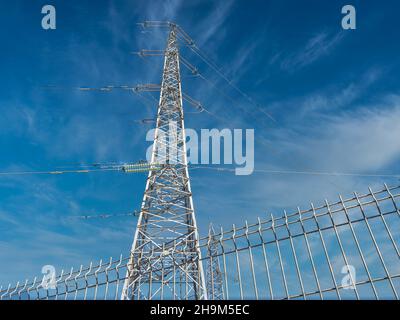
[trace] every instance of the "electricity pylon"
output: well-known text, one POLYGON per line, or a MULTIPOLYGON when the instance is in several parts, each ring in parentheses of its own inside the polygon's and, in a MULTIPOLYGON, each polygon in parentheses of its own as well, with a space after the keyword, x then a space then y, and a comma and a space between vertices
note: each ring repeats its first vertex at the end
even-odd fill
POLYGON ((121 298, 125 300, 154 299, 207 299, 207 294, 198 241, 198 233, 193 205, 187 162, 179 62, 179 54, 176 26, 171 24, 166 48, 162 82, 151 162, 163 165, 160 171, 150 171, 147 182, 137 227, 135 234, 127 273, 121 298))
POLYGON ((207 272, 206 281, 208 298, 211 300, 224 300, 223 284, 223 280, 219 260, 219 254, 220 256, 219 247, 219 243, 217 238, 212 224, 210 224, 209 227, 208 241, 207 246, 208 250, 207 255, 207 272))

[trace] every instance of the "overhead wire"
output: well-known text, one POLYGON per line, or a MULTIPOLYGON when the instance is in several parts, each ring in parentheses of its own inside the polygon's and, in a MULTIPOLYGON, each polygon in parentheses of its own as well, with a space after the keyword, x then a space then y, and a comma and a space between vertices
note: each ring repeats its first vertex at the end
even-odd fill
MULTIPOLYGON (((222 96, 230 101, 233 105, 234 106, 238 107, 245 113, 249 116, 253 118, 257 121, 260 119, 258 118, 246 108, 241 106, 242 105, 237 104, 237 101, 217 86, 217 84, 212 81, 205 76, 204 73, 200 72, 200 70, 192 64, 185 58, 181 55, 180 56, 183 65, 195 76, 199 77, 215 90, 222 96)), ((219 120, 227 123, 227 121, 226 120, 222 118, 217 116, 219 120)))
MULTIPOLYGON (((277 122, 271 115, 260 107, 249 95, 244 92, 236 85, 222 72, 220 67, 211 60, 194 42, 183 30, 179 27, 184 36, 186 42, 189 43, 188 47, 198 56, 237 92, 271 120, 277 122)), ((345 176, 368 177, 400 178, 400 174, 383 174, 363 173, 341 172, 309 171, 287 170, 254 169, 255 173, 275 174, 307 175, 328 176, 345 176)), ((86 173, 106 171, 120 171, 120 168, 103 168, 79 170, 45 171, 24 171, 18 172, 12 171, 4 172, 0 172, 0 176, 11 175, 48 174, 58 175, 70 173, 86 173)), ((104 219, 113 217, 130 216, 137 216, 139 212, 135 211, 130 213, 116 214, 83 215, 70 217, 80 219, 104 219)), ((217 85, 207 78, 197 70, 197 74, 193 74, 193 76, 198 76, 215 88, 218 92, 226 98, 235 103, 236 101, 216 86, 217 85)), ((194 166, 190 165, 189 168, 195 170, 201 169, 225 172, 236 172, 235 168, 228 168, 204 166, 194 166)), ((83 87, 78 88, 82 91, 91 91, 110 92, 113 88, 128 89, 128 86, 106 86, 98 89, 83 87)), ((129 90, 148 101, 150 100, 139 93, 137 90, 129 90)), ((158 102, 154 97, 146 91, 149 96, 158 104, 158 102)), ((215 116, 214 114, 206 109, 204 109, 205 112, 215 116)))
POLYGON ((22 171, 6 171, 0 172, 0 176, 10 176, 33 175, 52 175, 75 174, 85 173, 84 174, 99 172, 106 172, 117 171, 127 173, 135 173, 161 170, 162 166, 160 164, 156 163, 151 164, 146 162, 139 162, 137 163, 113 164, 109 164, 79 165, 79 169, 58 170, 54 170, 22 171), (88 169, 89 167, 91 168, 95 167, 95 169, 88 169))
POLYGON ((178 25, 178 29, 184 36, 183 41, 187 43, 187 47, 198 56, 212 69, 223 79, 227 82, 227 84, 241 95, 260 112, 262 113, 275 123, 277 122, 273 116, 267 112, 247 94, 236 85, 222 72, 220 67, 207 56, 195 43, 182 28, 178 25))
POLYGON ((220 94, 225 98, 229 100, 229 101, 233 103, 233 106, 237 106, 244 112, 251 117, 255 118, 258 122, 259 119, 255 117, 256 116, 247 109, 238 104, 237 101, 217 86, 214 82, 207 78, 204 74, 199 72, 198 76, 212 87, 220 94))
MULTIPOLYGON (((326 176, 343 176, 366 177, 377 177, 396 178, 400 178, 400 174, 368 173, 344 172, 334 172, 324 171, 308 170, 310 171, 302 170, 283 170, 261 169, 255 169, 252 171, 256 173, 275 174, 309 175, 326 176)), ((6 171, 0 172, 0 176, 25 175, 47 175, 45 174, 54 175, 59 175, 73 173, 87 173, 102 172, 123 171, 123 165, 117 165, 107 168, 88 169, 70 170, 63 170, 41 171, 6 171)), ((235 172, 237 168, 231 168, 207 166, 195 165, 188 165, 188 168, 192 170, 211 170, 223 172, 235 172)), ((153 170, 156 166, 149 166, 153 170)), ((137 165, 131 165, 135 166, 135 170, 137 165)))
MULTIPOLYGON (((78 88, 83 91, 95 91, 110 92, 114 89, 121 89, 128 90, 136 94, 143 99, 150 100, 139 93, 145 92, 153 99, 155 103, 159 103, 154 96, 149 93, 156 91, 156 87, 154 84, 149 90, 145 89, 150 85, 144 85, 142 86, 131 86, 133 87, 125 86, 107 86, 99 88, 87 88, 89 87, 78 88)), ((220 120, 222 119, 217 116, 198 102, 183 92, 183 98, 196 108, 199 111, 195 112, 186 112, 193 114, 203 113, 204 112, 220 120)))
MULTIPOLYGON (((204 52, 200 49, 189 35, 184 31, 182 27, 171 22, 167 21, 145 21, 141 23, 136 23, 144 29, 147 28, 169 28, 172 26, 176 27, 177 31, 178 31, 177 35, 179 40, 183 41, 186 45, 193 52, 221 77, 223 79, 227 82, 229 86, 235 90, 259 111, 269 118, 269 119, 276 122, 275 118, 267 112, 247 94, 236 85, 222 72, 220 67, 204 52)), ((140 50, 142 51, 131 53, 138 55, 142 58, 144 57, 147 51, 148 51, 148 55, 161 55, 162 50, 140 50)), ((218 91, 231 101, 235 103, 235 100, 227 96, 222 90, 218 89, 218 91)), ((211 82, 202 75, 201 78, 206 81, 210 83, 213 87, 217 88, 216 85, 211 82)), ((221 120, 221 118, 217 116, 210 111, 205 109, 207 113, 221 120)), ((245 109, 241 109, 248 113, 250 113, 245 109)), ((144 58, 145 62, 147 62, 144 58)), ((106 91, 106 87, 104 91, 106 91)))
MULTIPOLYGON (((228 95, 222 90, 214 83, 212 81, 205 77, 205 75, 199 72, 198 68, 192 64, 180 54, 180 60, 182 63, 191 73, 190 77, 199 77, 206 82, 225 98, 227 99, 235 105, 237 104, 237 101, 232 98, 232 97, 228 95)), ((133 52, 133 54, 137 55, 147 63, 149 62, 144 58, 147 56, 164 56, 165 51, 161 50, 144 50, 144 49, 137 52, 133 52)), ((216 119, 220 121, 228 123, 225 119, 219 116, 207 109, 202 106, 205 112, 216 119)), ((240 109, 251 117, 255 116, 245 108, 240 106, 240 109)), ((188 113, 194 113, 192 112, 185 112, 188 113)), ((260 120, 257 117, 256 120, 260 120)))
POLYGON ((42 171, 6 171, 0 172, 0 176, 7 176, 26 175, 59 175, 63 174, 84 173, 92 173, 96 172, 113 171, 118 171, 118 169, 114 168, 101 168, 99 169, 94 169, 88 170, 90 169, 72 170, 64 170, 42 171))
MULTIPOLYGON (((44 85, 46 86, 41 86, 41 88, 48 89, 69 89, 78 90, 82 92, 96 91, 97 92, 107 93, 111 92, 114 88, 119 88, 127 90, 128 86, 121 85, 115 86, 109 86, 111 85, 101 87, 99 88, 95 88, 83 86, 70 86, 70 87, 55 85, 44 85)), ((141 104, 149 109, 153 106, 149 104, 152 102, 147 97, 143 96, 140 92, 131 90, 141 99, 139 99, 141 104)), ((126 112, 111 110, 111 111, 113 115, 124 116, 132 114, 132 112, 126 111, 126 112)), ((135 122, 143 124, 147 121, 142 121, 145 120, 149 120, 147 119, 137 119, 139 120, 135 120, 135 122)))
MULTIPOLYGON (((257 173, 276 174, 283 174, 304 175, 308 175, 331 176, 342 176, 365 177, 375 177, 396 178, 400 178, 400 174, 391 174, 369 173, 363 173, 341 172, 314 171, 312 170, 308 171, 288 170, 278 170, 260 169, 256 169, 252 171, 257 173)), ((190 168, 195 170, 199 169, 210 170, 231 172, 235 172, 237 170, 234 168, 215 167, 205 166, 190 166, 190 168)))
POLYGON ((73 220, 77 219, 82 220, 101 219, 105 219, 119 217, 133 216, 136 217, 141 213, 135 210, 134 212, 126 213, 118 213, 114 214, 110 213, 102 214, 88 215, 84 215, 70 216, 69 215, 68 220, 73 220))

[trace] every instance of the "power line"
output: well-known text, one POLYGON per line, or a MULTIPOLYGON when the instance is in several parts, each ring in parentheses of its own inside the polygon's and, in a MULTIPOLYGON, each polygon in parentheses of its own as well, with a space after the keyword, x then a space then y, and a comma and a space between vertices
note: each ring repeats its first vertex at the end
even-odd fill
POLYGON ((0 172, 0 176, 4 176, 29 175, 59 175, 63 174, 80 173, 105 172, 103 171, 116 171, 119 169, 113 168, 102 168, 104 169, 80 170, 72 170, 52 171, 12 171, 0 172))
MULTIPOLYGON (((236 105, 237 101, 220 89, 215 83, 210 80, 193 65, 180 54, 180 60, 185 67, 190 71, 193 77, 199 77, 206 82, 218 92, 222 96, 227 99, 235 105, 236 105)), ((160 50, 142 50, 138 53, 135 54, 139 55, 143 60, 147 56, 160 56, 164 55, 164 52, 160 50), (157 54, 152 52, 160 52, 157 54), (152 53, 147 53, 150 51, 152 53)), ((214 113, 201 106, 202 110, 195 113, 201 113, 204 111, 211 116, 218 120, 222 122, 229 123, 223 118, 218 116, 214 113)), ((245 108, 241 106, 238 107, 247 114, 252 117, 255 116, 245 108)), ((194 113, 192 112, 185 112, 188 113, 194 113)), ((256 117, 255 120, 259 120, 256 117)), ((183 97, 186 98, 186 96, 183 97)), ((231 125, 231 123, 228 124, 231 125)))
MULTIPOLYGON (((110 85, 102 87, 97 88, 85 87, 76 87, 81 91, 99 91, 104 93, 108 93, 115 89, 122 89, 131 91, 139 96, 144 99, 148 99, 140 94, 140 92, 145 92, 147 93, 152 92, 159 91, 161 87, 160 85, 150 84, 144 84, 146 85, 126 86, 128 85, 116 86, 110 85)), ((187 112, 189 113, 196 114, 205 112, 218 119, 221 120, 220 118, 213 113, 207 109, 199 102, 195 100, 187 94, 183 93, 182 96, 186 101, 199 111, 195 112, 187 112)), ((153 96, 149 94, 149 95, 158 105, 158 102, 153 96)))
MULTIPOLYGON (((242 96, 260 112, 271 120, 276 123, 276 119, 270 114, 267 112, 256 102, 247 94, 236 85, 221 71, 221 68, 198 47, 193 39, 185 32, 181 26, 174 24, 170 22, 162 21, 146 21, 139 24, 144 28, 166 28, 174 26, 178 32, 177 34, 177 38, 185 43, 188 48, 198 56, 212 69, 223 79, 227 82, 227 84, 242 96)), ((150 50, 152 55, 158 55, 159 50, 150 50)))
POLYGON ((68 217, 69 220, 73 220, 77 219, 82 220, 101 219, 105 219, 118 217, 122 217, 131 216, 138 217, 140 213, 141 212, 139 212, 135 210, 134 212, 126 213, 111 214, 107 213, 108 214, 87 215, 83 215, 75 216, 68 217))
POLYGON ((261 108, 259 104, 254 101, 249 95, 244 92, 237 86, 223 73, 222 74, 221 68, 206 55, 195 43, 179 25, 178 27, 179 31, 184 34, 183 41, 185 41, 192 52, 193 52, 198 56, 212 69, 221 77, 227 82, 229 86, 230 86, 241 95, 259 111, 269 118, 272 121, 276 122, 276 119, 270 114, 261 108))
MULTIPOLYGON (((249 110, 237 104, 237 100, 234 99, 229 95, 217 86, 214 82, 207 78, 204 74, 200 72, 198 68, 192 64, 185 58, 180 54, 180 60, 185 67, 190 71, 192 77, 199 77, 208 84, 215 89, 218 93, 231 102, 236 106, 237 105, 244 112, 251 117, 253 117, 257 122, 259 119, 255 117, 253 113, 249 112, 249 110)), ((138 52, 133 53, 137 55, 141 58, 146 61, 145 57, 150 56, 164 56, 165 51, 159 50, 147 50, 143 49, 138 52)), ((205 111, 215 118, 222 122, 226 122, 224 119, 205 109, 205 111)))
MULTIPOLYGON (((125 173, 133 173, 146 172, 150 170, 154 171, 161 170, 162 166, 161 164, 151 164, 147 163, 135 164, 100 164, 86 165, 80 165, 80 167, 98 167, 95 169, 59 170, 43 171, 6 171, 0 172, 0 176, 36 175, 55 175, 87 173, 121 171, 125 173)), ((328 176, 343 176, 366 177, 377 177, 396 178, 400 178, 400 174, 366 173, 342 172, 316 171, 316 170, 303 171, 295 170, 280 170, 260 169, 256 169, 252 171, 256 173, 275 174, 309 175, 328 176)), ((188 168, 192 170, 210 170, 224 172, 235 172, 237 168, 229 168, 209 166, 192 165, 188 165, 188 168)))
MULTIPOLYGON (((200 73, 200 71, 194 66, 184 58, 180 54, 181 61, 182 61, 184 66, 194 75, 199 77, 206 82, 211 86, 220 94, 224 97, 232 102, 232 103, 236 105, 237 101, 235 101, 232 97, 228 95, 222 90, 213 82, 207 78, 206 78, 204 74, 200 73)), ((251 116, 253 116, 248 110, 240 106, 240 110, 241 109, 246 113, 251 116)), ((225 120, 213 114, 217 119, 226 122, 225 120)))
MULTIPOLYGON (((152 108, 153 102, 148 98, 143 95, 137 90, 129 90, 133 86, 120 85, 112 86, 110 85, 97 88, 88 87, 84 86, 69 86, 49 85, 45 85, 40 88, 49 89, 78 90, 82 92, 94 92, 107 93, 111 92, 115 88, 123 89, 131 91, 140 98, 140 103, 147 108, 152 108)), ((133 111, 119 112, 121 111, 109 110, 114 115, 118 115, 122 116, 131 115, 133 111)), ((136 119, 136 123, 144 123, 147 121, 137 120, 136 119)), ((146 120, 148 119, 143 119, 146 120)))
POLYGON ((162 169, 162 165, 155 163, 134 163, 132 164, 125 164, 115 165, 105 164, 85 165, 81 165, 80 168, 91 167, 97 167, 94 169, 87 169, 65 170, 37 171, 8 171, 0 172, 0 176, 10 176, 33 175, 53 175, 74 174, 78 174, 85 173, 85 174, 97 172, 103 172, 118 171, 126 173, 136 173, 152 171, 158 171, 162 169))
MULTIPOLYGON (((343 176, 366 177, 377 177, 396 178, 400 178, 400 174, 387 174, 361 173, 339 172, 335 172, 313 171, 307 171, 285 170, 274 170, 260 169, 256 169, 252 172, 260 173, 273 174, 281 174, 304 175, 308 175, 331 176, 343 176)), ((195 166, 191 166, 190 168, 195 170, 199 169, 230 172, 235 172, 236 169, 230 168, 215 167, 195 166)))

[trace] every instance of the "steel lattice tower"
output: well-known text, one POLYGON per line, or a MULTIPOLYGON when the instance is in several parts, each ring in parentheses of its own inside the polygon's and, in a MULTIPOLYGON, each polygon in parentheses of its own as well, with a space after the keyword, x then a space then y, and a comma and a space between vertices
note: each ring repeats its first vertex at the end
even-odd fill
POLYGON ((220 245, 217 238, 212 224, 209 225, 209 230, 207 248, 208 249, 207 256, 207 273, 206 282, 208 298, 211 300, 224 300, 223 283, 222 273, 221 271, 219 259, 220 251, 219 249, 220 245))
POLYGON ((165 54, 163 74, 151 163, 162 164, 162 170, 150 171, 147 182, 137 227, 131 252, 129 266, 121 298, 125 300, 148 299, 207 299, 207 295, 198 240, 198 233, 193 205, 187 162, 179 62, 179 52, 177 40, 177 28, 171 24, 165 54))

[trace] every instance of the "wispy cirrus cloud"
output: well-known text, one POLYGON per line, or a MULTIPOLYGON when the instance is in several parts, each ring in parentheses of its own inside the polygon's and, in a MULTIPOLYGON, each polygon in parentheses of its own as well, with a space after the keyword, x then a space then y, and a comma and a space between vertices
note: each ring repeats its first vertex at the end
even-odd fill
POLYGON ((308 40, 306 44, 302 47, 296 51, 283 58, 280 64, 282 69, 289 72, 293 72, 313 63, 322 57, 329 54, 336 46, 340 43, 344 36, 344 32, 332 33, 326 31, 322 31, 308 40))
MULTIPOLYGON (((398 164, 400 160, 400 125, 398 121, 400 114, 400 97, 391 95, 383 97, 378 101, 353 110, 336 113, 319 118, 317 122, 299 122, 293 125, 293 130, 279 130, 275 132, 274 145, 278 152, 266 160, 257 162, 256 169, 264 166, 275 169, 283 169, 345 173, 376 174, 398 174, 398 164)), ((276 200, 276 205, 286 203, 288 205, 301 204, 304 199, 313 199, 333 196, 338 192, 349 192, 353 190, 364 190, 366 184, 388 181, 396 181, 396 177, 378 177, 374 178, 347 176, 320 177, 316 176, 277 175, 261 178, 257 186, 257 190, 263 190, 265 198, 276 200), (267 186, 274 185, 273 189, 267 186)), ((268 150, 262 150, 260 146, 255 154, 267 154, 268 150)))
MULTIPOLYGON (((277 83, 285 82, 279 92, 285 92, 287 74, 323 61, 342 47, 344 34, 325 30, 307 39, 286 41, 279 15, 270 14, 271 19, 276 18, 277 34, 271 29, 260 30, 251 18, 246 20, 246 12, 260 13, 258 20, 265 24, 266 10, 232 1, 138 1, 106 1, 104 5, 74 4, 84 12, 93 11, 93 19, 76 19, 71 22, 73 32, 63 33, 63 27, 56 31, 63 43, 48 50, 54 59, 45 63, 48 68, 56 64, 58 69, 49 71, 45 77, 55 83, 87 86, 160 82, 163 58, 155 57, 143 60, 128 53, 142 49, 164 49, 166 41, 167 30, 143 31, 135 23, 147 20, 169 20, 180 24, 204 51, 216 61, 239 87, 261 101, 266 97, 266 86, 256 92, 255 80, 274 63, 278 68, 277 83), (278 39, 285 39, 285 48, 274 55, 278 39)), ((396 171, 390 164, 399 159, 398 126, 395 120, 400 114, 398 110, 399 98, 395 95, 379 104, 359 106, 358 102, 381 77, 379 70, 372 70, 357 78, 343 80, 343 73, 328 68, 327 72, 332 71, 327 87, 321 87, 318 76, 302 74, 296 81, 315 83, 310 93, 271 95, 283 116, 280 128, 263 127, 253 108, 236 99, 232 102, 224 98, 210 86, 197 79, 183 81, 183 89, 226 121, 219 123, 205 114, 193 115, 185 102, 185 120, 190 127, 210 128, 220 124, 237 128, 257 126, 256 145, 265 134, 272 141, 276 154, 266 147, 256 146, 256 168, 352 171, 396 171), (254 116, 249 118, 243 111, 244 107, 254 116)), ((97 257, 117 256, 122 252, 128 252, 133 236, 136 220, 75 222, 64 219, 70 215, 109 213, 140 208, 146 176, 79 176, 73 180, 61 174, 55 185, 43 183, 38 179, 1 180, 2 202, 0 213, 0 261, 7 261, 2 270, 2 281, 40 273, 40 266, 46 263, 76 265, 97 257)), ((5 158, 2 168, 21 170, 11 162, 31 164, 56 165, 62 162, 135 160, 142 157, 148 144, 140 145, 148 128, 135 125, 132 120, 153 117, 158 103, 145 107, 133 95, 69 92, 62 95, 52 95, 46 92, 40 96, 36 90, 35 99, 28 98, 2 103, 1 130, 15 147, 3 151, 7 155, 15 153, 15 157, 5 158), (41 147, 27 159, 17 154, 30 143, 41 147), (111 114, 115 112, 134 112, 120 119, 111 114)), ((321 202, 324 197, 332 200, 337 192, 364 191, 367 185, 381 181, 347 177, 331 177, 280 175, 256 175, 241 178, 222 173, 208 174, 204 171, 192 171, 191 175, 195 206, 201 234, 206 234, 209 221, 229 227, 232 222, 243 226, 244 220, 255 221, 255 216, 291 208, 309 201, 321 202)), ((208 76, 231 95, 227 84, 210 71, 208 76)), ((38 79, 40 75, 27 68, 28 73, 21 75, 38 79)), ((309 34, 314 31, 300 26, 296 33, 309 34)), ((203 63, 193 56, 188 58, 194 64, 203 63)), ((35 39, 39 47, 43 44, 41 36, 35 39)), ((40 54, 29 58, 40 62, 40 54)), ((356 71, 350 66, 344 70, 351 73, 356 71)), ((16 59, 23 60, 16 49, 16 59)))
POLYGON ((198 25, 196 27, 196 31, 199 35, 197 41, 200 46, 206 45, 213 38, 215 39, 211 42, 215 44, 219 39, 218 34, 222 37, 225 33, 223 29, 223 26, 228 17, 234 3, 234 1, 230 0, 229 1, 217 2, 215 6, 208 16, 198 25))
POLYGON ((316 93, 306 98, 302 105, 302 113, 304 114, 315 111, 324 111, 328 110, 332 111, 352 103, 358 98, 364 94, 366 90, 378 80, 379 80, 382 74, 382 69, 374 68, 369 70, 346 85, 338 90, 335 88, 333 94, 316 93))
MULTIPOLYGON (((95 209, 81 203, 78 198, 85 199, 86 205, 93 196, 100 196, 103 203, 108 201, 115 206, 115 198, 109 199, 102 195, 106 190, 91 195, 92 190, 87 186, 70 194, 59 185, 60 179, 44 179, 38 176, 8 176, 2 178, 0 189, 7 188, 12 191, 8 196, 3 198, 4 202, 0 210, 0 232, 2 236, 0 240, 0 261, 9 261, 4 267, 0 279, 1 285, 27 277, 40 276, 41 268, 44 264, 52 264, 58 268, 70 265, 76 267, 93 259, 103 258, 109 255, 118 256, 120 252, 126 252, 129 247, 135 220, 113 220, 89 222, 72 218, 77 215, 96 213, 95 209), (116 245, 121 239, 125 239, 122 246, 115 252, 116 245)), ((15 167, 10 171, 18 171, 15 167)))
POLYGON ((315 131, 317 139, 306 139, 303 145, 308 149, 304 150, 308 155, 310 161, 316 161, 319 166, 331 169, 362 172, 365 171, 375 171, 384 169, 394 161, 400 157, 400 125, 398 121, 400 114, 400 98, 395 104, 390 106, 380 106, 370 107, 348 112, 338 116, 332 116, 321 121, 321 123, 315 131))
POLYGON ((341 81, 305 94, 280 101, 276 101, 269 104, 269 108, 277 113, 280 110, 288 110, 292 111, 285 116, 285 121, 296 121, 303 120, 307 117, 320 117, 330 113, 349 108, 357 108, 357 100, 364 96, 367 91, 381 80, 385 72, 383 68, 378 67, 374 67, 357 76, 351 76, 347 77, 346 81, 341 81))
MULTIPOLYGON (((193 187, 197 195, 196 199, 201 203, 196 207, 206 214, 210 212, 230 212, 231 221, 239 223, 245 218, 254 221, 257 215, 263 215, 267 212, 280 213, 282 209, 295 210, 297 206, 309 208, 309 200, 321 205, 324 199, 336 200, 339 192, 345 196, 354 191, 365 192, 368 185, 377 189, 381 189, 384 183, 398 183, 398 177, 378 177, 344 176, 339 173, 362 174, 399 174, 400 148, 400 125, 398 121, 400 114, 400 96, 391 95, 382 97, 371 103, 358 108, 326 115, 313 122, 301 121, 292 124, 292 128, 272 129, 267 132, 274 143, 272 147, 260 145, 260 132, 256 133, 257 140, 255 148, 256 170, 251 177, 236 177, 227 173, 217 173, 212 177, 202 176, 200 181, 197 172, 193 172, 193 187), (268 174, 257 172, 257 169, 320 172, 331 172, 333 175, 291 174, 268 174), (209 186, 212 182, 214 191, 219 189, 219 193, 209 192, 209 186), (227 203, 224 199, 231 199, 227 203)), ((201 223, 207 218, 217 224, 225 224, 224 218, 217 215, 210 218, 199 216, 201 223)))

